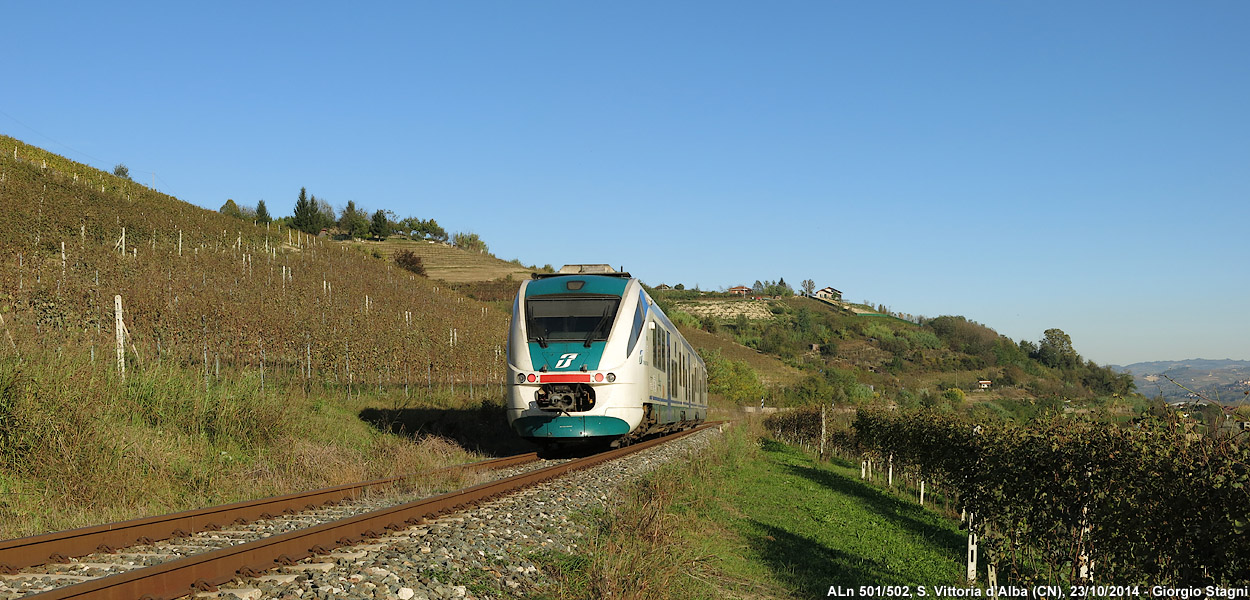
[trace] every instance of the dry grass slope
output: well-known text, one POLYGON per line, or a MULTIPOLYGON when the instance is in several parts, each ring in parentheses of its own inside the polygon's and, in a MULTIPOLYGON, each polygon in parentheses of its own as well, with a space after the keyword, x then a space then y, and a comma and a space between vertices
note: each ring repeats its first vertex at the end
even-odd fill
POLYGON ((510 277, 516 280, 529 279, 533 270, 486 254, 471 252, 445 244, 420 241, 413 241, 397 237, 393 237, 385 241, 357 241, 344 243, 363 249, 367 252, 377 251, 389 261, 395 252, 402 250, 409 250, 422 259, 428 277, 452 283, 461 283, 498 280, 510 277))
MULTIPOLYGON (((258 227, 182 201, 0 135, 0 321, 0 536, 30 533, 391 474, 426 464, 431 446, 365 422, 360 416, 369 409, 461 414, 473 421, 501 412, 478 406, 497 400, 504 371, 503 348, 508 315, 454 292, 446 283, 415 276, 385 260, 281 228, 258 227), (126 330, 124 382, 115 364, 114 296, 122 297, 126 330)), ((447 461, 469 457, 457 448, 447 461)))

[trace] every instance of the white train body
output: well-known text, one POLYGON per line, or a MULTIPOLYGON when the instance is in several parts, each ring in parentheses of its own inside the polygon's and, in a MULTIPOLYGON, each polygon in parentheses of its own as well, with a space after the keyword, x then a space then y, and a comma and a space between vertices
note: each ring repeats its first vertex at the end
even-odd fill
POLYGON ((703 361, 644 290, 640 282, 624 273, 611 272, 604 274, 558 274, 523 282, 515 300, 508 344, 508 421, 517 434, 536 443, 549 444, 597 440, 608 440, 691 426, 707 418, 706 370, 703 361))

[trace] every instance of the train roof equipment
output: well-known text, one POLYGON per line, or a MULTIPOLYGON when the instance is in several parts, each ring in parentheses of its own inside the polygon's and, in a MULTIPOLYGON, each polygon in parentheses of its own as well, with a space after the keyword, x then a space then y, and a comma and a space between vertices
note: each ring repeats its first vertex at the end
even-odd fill
POLYGON ((563 266, 557 273, 534 273, 532 278, 537 279, 574 275, 595 275, 615 277, 619 277, 627 279, 631 278, 630 273, 624 271, 623 268, 619 271, 614 269, 608 264, 569 264, 563 266))

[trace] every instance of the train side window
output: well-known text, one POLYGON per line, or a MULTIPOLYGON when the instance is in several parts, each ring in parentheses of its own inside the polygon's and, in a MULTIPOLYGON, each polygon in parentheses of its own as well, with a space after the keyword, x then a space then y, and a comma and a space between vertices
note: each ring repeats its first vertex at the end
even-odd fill
POLYGON ((648 328, 647 337, 647 342, 651 350, 651 360, 650 362, 652 366, 658 366, 659 362, 658 358, 659 354, 659 347, 655 328, 653 327, 654 323, 652 323, 652 326, 648 328))
POLYGON ((662 364, 664 364, 664 369, 666 373, 672 372, 669 364, 671 355, 670 340, 670 334, 666 329, 663 334, 664 340, 662 351, 662 364))

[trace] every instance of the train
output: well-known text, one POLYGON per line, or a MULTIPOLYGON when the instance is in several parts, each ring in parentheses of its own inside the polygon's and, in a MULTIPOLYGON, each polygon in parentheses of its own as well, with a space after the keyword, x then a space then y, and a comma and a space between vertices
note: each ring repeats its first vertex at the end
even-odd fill
POLYGON ((618 447, 650 435, 690 428, 707 418, 707 373, 705 363, 635 277, 606 265, 565 265, 557 273, 539 274, 521 284, 514 303, 507 347, 507 420, 518 436, 547 448, 600 443, 618 447))

